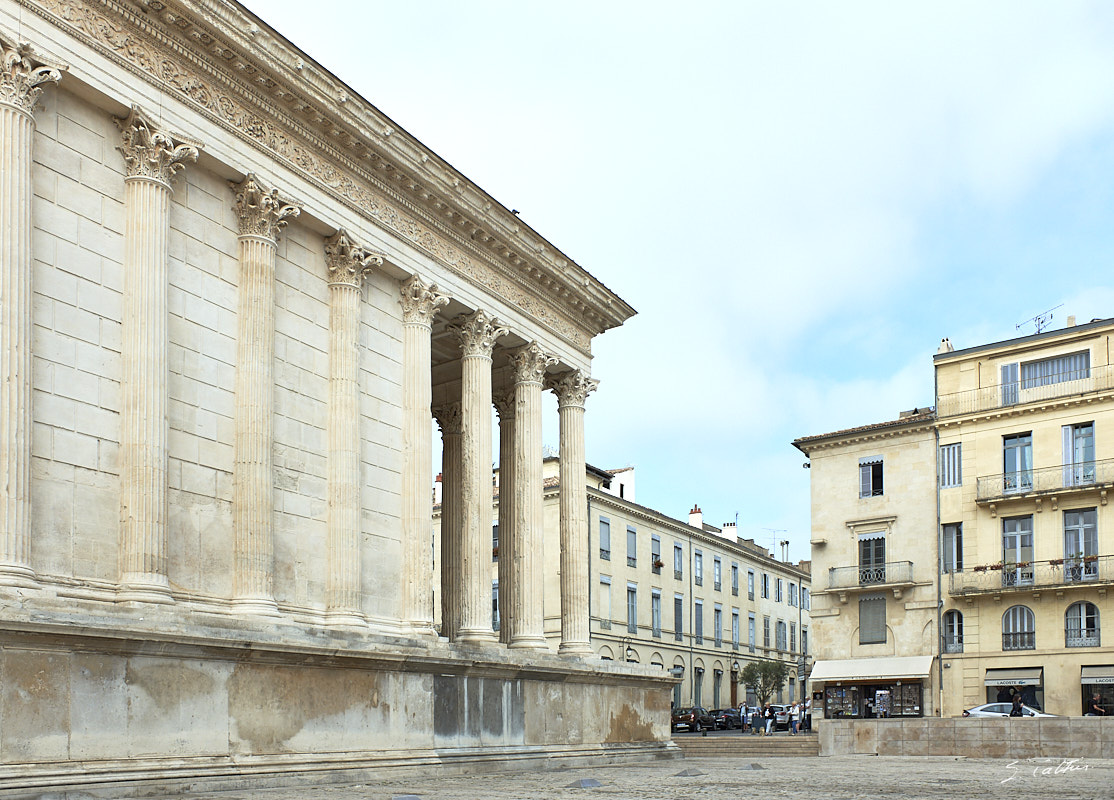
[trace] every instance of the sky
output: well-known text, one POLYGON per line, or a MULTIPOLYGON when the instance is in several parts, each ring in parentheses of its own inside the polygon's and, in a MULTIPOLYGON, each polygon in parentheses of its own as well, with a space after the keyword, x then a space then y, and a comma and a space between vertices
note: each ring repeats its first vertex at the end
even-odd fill
MULTIPOLYGON (((586 405, 588 463, 604 468, 637 467, 636 501, 681 520, 696 503, 710 525, 738 520, 739 534, 772 548, 787 539, 791 561, 809 557, 809 475, 794 438, 896 418, 901 410, 933 405, 932 356, 944 336, 958 349, 1034 333, 1033 317, 1054 308, 1048 329, 1114 315, 1114 6, 1107 2, 774 2, 518 0, 317 0, 309 14, 304 0, 248 0, 248 8, 508 208, 634 307, 639 315, 593 341, 593 374, 602 384, 586 405)), ((558 446, 557 403, 546 400, 544 442, 558 446)))

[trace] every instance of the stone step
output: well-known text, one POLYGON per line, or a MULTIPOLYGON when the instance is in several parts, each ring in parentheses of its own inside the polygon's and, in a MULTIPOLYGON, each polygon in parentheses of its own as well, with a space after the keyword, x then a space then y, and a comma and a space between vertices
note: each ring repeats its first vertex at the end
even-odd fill
POLYGON ((797 736, 779 735, 764 737, 725 734, 712 736, 676 735, 673 740, 686 756, 697 757, 776 756, 797 757, 819 756, 819 737, 815 735, 801 735, 797 736))

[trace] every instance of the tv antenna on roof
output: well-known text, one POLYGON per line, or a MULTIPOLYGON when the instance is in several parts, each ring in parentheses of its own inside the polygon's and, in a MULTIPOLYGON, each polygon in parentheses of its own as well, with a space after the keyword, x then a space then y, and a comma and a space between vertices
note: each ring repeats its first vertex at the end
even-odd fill
POLYGON ((1056 306, 1016 325, 1014 330, 1018 330, 1030 323, 1035 323, 1035 333, 1040 334, 1046 328, 1053 318, 1053 311, 1063 306, 1063 303, 1056 306))

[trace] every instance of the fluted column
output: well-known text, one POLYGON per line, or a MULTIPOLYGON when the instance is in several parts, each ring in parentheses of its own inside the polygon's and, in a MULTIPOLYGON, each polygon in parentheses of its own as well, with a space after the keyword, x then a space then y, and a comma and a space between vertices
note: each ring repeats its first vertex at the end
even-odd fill
POLYGON ((180 142, 166 132, 155 130, 151 120, 135 105, 127 119, 116 119, 123 140, 120 149, 126 164, 124 203, 123 303, 121 353, 121 436, 120 459, 121 501, 120 600, 171 602, 167 570, 167 354, 168 346, 167 317, 169 209, 172 177, 198 157, 198 146, 180 142))
POLYGON ((491 425, 492 391, 491 381, 492 351, 496 340, 509 332, 494 319, 481 310, 460 319, 454 327, 462 349, 462 428, 461 566, 462 586, 461 627, 456 636, 458 641, 481 643, 497 641, 492 626, 490 570, 490 539, 492 524, 492 458, 491 425))
POLYGON ((359 600, 361 574, 360 553, 361 529, 359 393, 358 380, 358 344, 362 279, 373 267, 382 265, 382 258, 356 246, 342 229, 326 241, 325 248, 329 278, 330 382, 327 426, 328 452, 327 568, 326 589, 327 619, 331 625, 356 625, 365 623, 359 600))
POLYGON ((402 485, 401 554, 402 606, 400 616, 415 634, 434 634, 431 589, 433 571, 430 546, 432 507, 430 488, 432 484, 431 387, 431 328, 433 318, 450 299, 439 292, 437 285, 426 283, 415 275, 401 283, 401 302, 403 315, 403 376, 402 485))
POLYGON ((558 361, 543 352, 535 341, 514 351, 511 356, 515 385, 514 475, 513 576, 505 614, 510 626, 509 646, 513 648, 545 648, 543 596, 543 468, 541 395, 546 368, 558 361))
POLYGON ((434 408, 434 414, 442 434, 442 485, 440 563, 441 605, 441 635, 454 641, 461 626, 462 580, 460 572, 461 559, 461 429, 462 425, 461 404, 456 402, 434 408))
POLYGON ((289 218, 297 216, 301 209, 280 197, 276 189, 267 190, 251 173, 239 184, 230 184, 235 196, 235 207, 239 221, 239 257, 240 267, 233 491, 234 586, 233 607, 251 613, 273 613, 277 610, 273 595, 274 549, 273 541, 273 425, 274 391, 273 364, 275 319, 275 262, 278 239, 289 218))
MULTIPOLYGON (((514 500, 515 394, 513 384, 509 389, 505 388, 493 395, 493 402, 499 417, 500 450, 499 463, 499 494, 498 498, 499 538, 498 570, 500 613, 501 618, 505 619, 504 604, 513 584, 512 566, 514 562, 514 500)), ((511 627, 501 621, 499 640, 509 644, 511 627)))
POLYGON ((32 414, 32 371, 31 367, 32 291, 31 241, 33 112, 44 85, 60 81, 60 71, 32 60, 28 45, 17 46, 0 39, 0 56, 4 60, 0 80, 0 585, 36 586, 36 575, 31 565, 30 478, 32 414))
POLYGON ((598 381, 587 377, 581 370, 573 370, 551 381, 549 386, 558 397, 560 428, 560 497, 561 641, 558 653, 577 656, 591 655, 589 620, 588 527, 584 430, 584 406, 587 395, 596 389, 598 381))

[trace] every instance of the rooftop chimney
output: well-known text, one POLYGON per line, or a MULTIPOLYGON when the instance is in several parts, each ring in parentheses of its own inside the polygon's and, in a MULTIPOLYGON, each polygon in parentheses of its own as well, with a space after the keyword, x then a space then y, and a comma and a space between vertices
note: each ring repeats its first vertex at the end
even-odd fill
POLYGON ((703 525, 702 512, 698 505, 694 505, 693 509, 689 512, 689 525, 699 529, 703 529, 703 525))
POLYGON ((1075 315, 1068 315, 1066 319, 1066 327, 1074 327, 1076 324, 1076 319, 1075 315))
POLYGON ((940 354, 954 352, 954 348, 950 340, 951 339, 946 337, 941 340, 940 346, 938 347, 937 354, 940 354))

